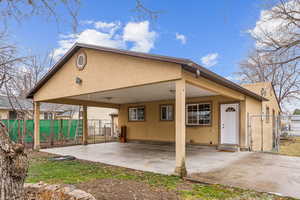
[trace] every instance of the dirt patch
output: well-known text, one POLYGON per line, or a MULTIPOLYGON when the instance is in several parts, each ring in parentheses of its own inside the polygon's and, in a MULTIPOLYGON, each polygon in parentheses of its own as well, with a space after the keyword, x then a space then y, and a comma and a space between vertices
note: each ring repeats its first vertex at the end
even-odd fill
POLYGON ((175 200, 180 199, 178 195, 173 191, 169 191, 163 188, 156 187, 152 187, 146 183, 133 181, 129 180, 104 179, 95 180, 75 185, 76 187, 87 192, 91 194, 98 200, 112 200, 110 199, 119 200, 132 200, 136 199, 151 200, 162 200, 160 199, 169 200, 175 200))
POLYGON ((290 137, 283 140, 281 140, 280 153, 280 154, 284 155, 293 156, 300 156, 300 137, 290 137))

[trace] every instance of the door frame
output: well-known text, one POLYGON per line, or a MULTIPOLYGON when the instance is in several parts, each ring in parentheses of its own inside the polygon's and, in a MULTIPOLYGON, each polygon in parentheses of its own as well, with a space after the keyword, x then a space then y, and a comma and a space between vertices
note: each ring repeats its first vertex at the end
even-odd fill
POLYGON ((241 142, 241 105, 239 101, 234 101, 232 102, 219 102, 218 110, 219 114, 218 125, 218 145, 235 145, 240 146, 241 142), (238 128, 239 133, 238 134, 238 144, 221 144, 221 105, 227 105, 229 104, 238 104, 239 108, 238 119, 239 119, 238 128))

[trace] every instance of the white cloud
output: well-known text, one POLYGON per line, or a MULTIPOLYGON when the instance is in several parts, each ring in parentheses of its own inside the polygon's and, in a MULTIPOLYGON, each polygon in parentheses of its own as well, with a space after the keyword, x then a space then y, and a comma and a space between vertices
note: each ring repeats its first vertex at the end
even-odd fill
MULTIPOLYGON (((290 40, 289 38, 294 37, 290 34, 292 29, 299 29, 298 27, 290 23, 289 24, 289 20, 284 20, 282 17, 274 16, 272 11, 277 11, 275 10, 279 8, 275 6, 267 10, 262 10, 260 14, 260 17, 256 24, 254 28, 247 31, 252 35, 252 36, 258 39, 256 42, 256 46, 259 48, 266 46, 260 41, 267 41, 271 43, 270 37, 275 39, 279 41, 286 40, 290 40)), ((287 12, 291 10, 295 10, 296 5, 298 7, 299 7, 299 3, 293 0, 292 0, 285 2, 285 7, 287 10, 287 12)), ((299 18, 300 14, 295 13, 291 13, 294 17, 299 18)), ((300 10, 300 8, 297 8, 296 9, 296 10, 300 10)))
POLYGON ((157 35, 156 32, 150 30, 148 21, 141 22, 137 23, 131 22, 128 23, 123 27, 120 22, 110 22, 110 23, 98 21, 88 21, 82 21, 81 24, 92 26, 92 28, 86 28, 78 34, 59 35, 58 47, 52 53, 53 59, 57 60, 72 47, 75 42, 77 42, 114 48, 127 49, 127 46, 132 46, 131 50, 145 52, 149 52, 154 46, 155 40, 157 35))
POLYGON ((93 29, 87 29, 78 34, 74 34, 64 35, 61 40, 58 41, 58 43, 59 47, 54 50, 52 55, 55 60, 56 60, 69 50, 75 42, 97 45, 108 47, 117 48, 125 48, 125 45, 123 41, 119 39, 116 35, 111 35, 113 34, 103 32, 93 29))
POLYGON ((217 60, 219 56, 219 54, 217 53, 213 53, 209 54, 201 58, 201 61, 203 65, 207 67, 211 67, 217 64, 218 62, 218 60, 217 60))
POLYGON ((182 44, 186 44, 186 40, 187 40, 185 35, 177 33, 176 34, 176 39, 180 41, 182 44))
POLYGON ((238 83, 239 83, 244 80, 243 77, 243 76, 235 74, 231 74, 233 75, 226 76, 225 78, 233 82, 238 83))
POLYGON ((149 22, 147 21, 142 21, 144 22, 139 22, 137 23, 133 22, 129 22, 124 28, 123 36, 123 40, 126 42, 133 42, 133 47, 129 50, 144 52, 149 52, 154 46, 154 42, 157 36, 156 32, 152 31, 149 30, 149 22))

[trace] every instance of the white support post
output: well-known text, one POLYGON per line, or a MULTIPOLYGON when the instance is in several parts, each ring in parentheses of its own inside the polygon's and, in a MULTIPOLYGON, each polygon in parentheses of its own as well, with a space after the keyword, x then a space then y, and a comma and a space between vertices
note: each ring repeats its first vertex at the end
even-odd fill
POLYGON ((40 102, 34 102, 34 148, 35 150, 39 150, 40 148, 40 102))
POLYGON ((185 168, 186 147, 186 136, 185 115, 185 109, 186 89, 186 83, 184 79, 176 81, 176 97, 175 101, 176 103, 175 110, 175 115, 176 143, 176 164, 175 173, 180 176, 183 177, 187 175, 186 166, 185 168))

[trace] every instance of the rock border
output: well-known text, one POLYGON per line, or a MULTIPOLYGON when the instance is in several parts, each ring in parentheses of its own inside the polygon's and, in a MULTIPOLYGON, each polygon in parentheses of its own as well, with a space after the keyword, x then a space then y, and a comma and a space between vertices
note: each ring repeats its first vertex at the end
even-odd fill
POLYGON ((76 187, 72 185, 68 185, 68 186, 56 184, 52 185, 41 182, 37 183, 25 183, 24 186, 25 190, 28 189, 35 189, 39 192, 44 191, 49 191, 55 193, 62 193, 71 197, 72 199, 73 200, 96 200, 92 195, 82 190, 78 189, 76 189, 76 187))

